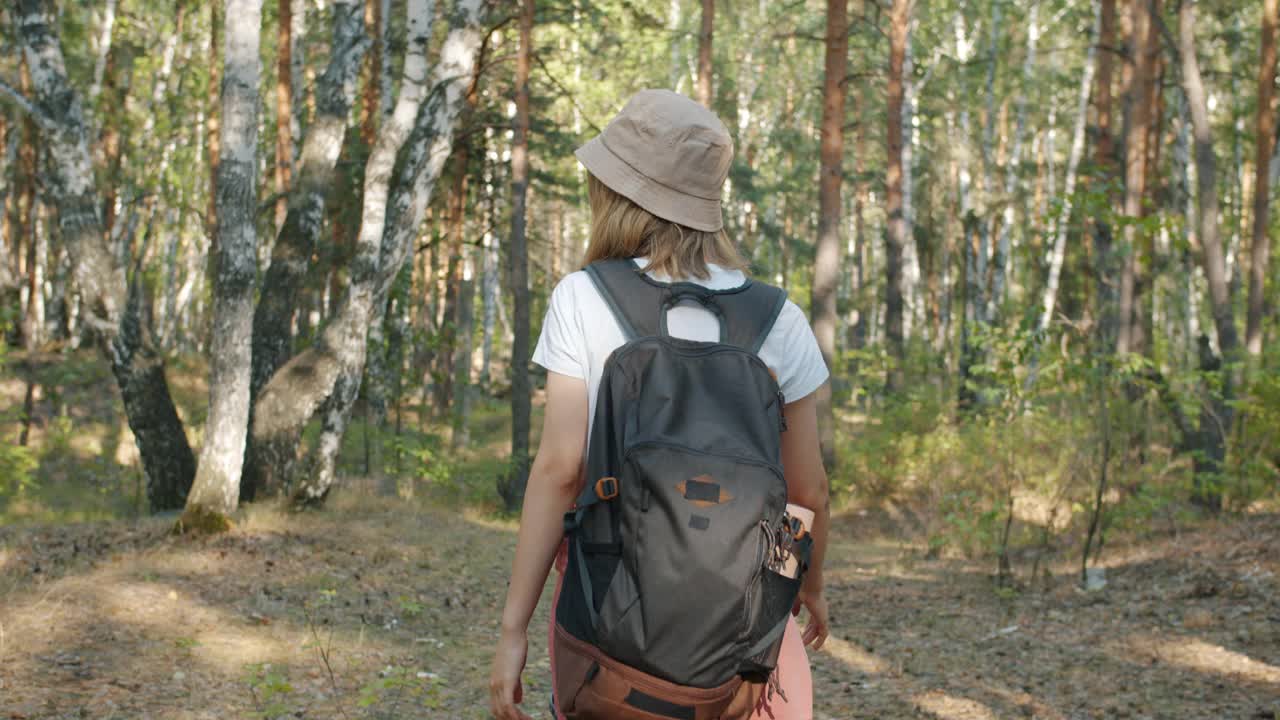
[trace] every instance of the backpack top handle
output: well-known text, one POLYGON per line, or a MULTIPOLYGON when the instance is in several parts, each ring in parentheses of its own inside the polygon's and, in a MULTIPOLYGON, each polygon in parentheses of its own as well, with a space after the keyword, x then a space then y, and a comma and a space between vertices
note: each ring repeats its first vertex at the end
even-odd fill
POLYGON ((785 290, 749 279, 740 286, 724 289, 712 289, 690 282, 667 283, 650 278, 629 259, 611 259, 594 262, 585 269, 612 312, 628 342, 645 337, 669 337, 666 326, 667 311, 678 304, 689 301, 697 302, 716 315, 720 323, 720 342, 739 347, 757 355, 787 300, 785 290))

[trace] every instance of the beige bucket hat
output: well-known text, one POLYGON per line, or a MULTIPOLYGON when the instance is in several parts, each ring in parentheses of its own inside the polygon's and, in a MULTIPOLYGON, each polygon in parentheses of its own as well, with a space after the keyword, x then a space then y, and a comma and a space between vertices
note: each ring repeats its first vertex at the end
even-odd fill
POLYGON ((721 191, 729 170, 733 153, 732 139, 724 125, 711 111, 688 97, 669 90, 649 89, 637 93, 599 135, 576 150, 575 154, 584 167, 607 186, 658 217, 701 231, 716 231, 722 229, 721 191))

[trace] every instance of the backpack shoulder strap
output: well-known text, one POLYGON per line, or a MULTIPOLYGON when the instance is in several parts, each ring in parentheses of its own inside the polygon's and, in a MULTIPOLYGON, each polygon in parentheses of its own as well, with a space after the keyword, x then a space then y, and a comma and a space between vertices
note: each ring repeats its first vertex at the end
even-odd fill
POLYGON ((613 314, 628 341, 643 337, 658 335, 665 293, 663 289, 646 282, 630 259, 611 259, 598 261, 587 266, 586 271, 613 314))
POLYGON ((787 295, 781 288, 749 280, 738 292, 719 293, 714 296, 715 303, 721 307, 722 321, 725 327, 724 342, 743 348, 757 354, 767 338, 787 300, 787 295))
POLYGON ((641 337, 666 335, 665 320, 666 310, 680 302, 691 301, 699 303, 720 317, 722 342, 758 353, 788 298, 781 288, 749 280, 741 286, 724 290, 712 290, 691 282, 661 283, 649 281, 630 259, 599 260, 586 267, 586 271, 615 317, 628 341, 641 337))

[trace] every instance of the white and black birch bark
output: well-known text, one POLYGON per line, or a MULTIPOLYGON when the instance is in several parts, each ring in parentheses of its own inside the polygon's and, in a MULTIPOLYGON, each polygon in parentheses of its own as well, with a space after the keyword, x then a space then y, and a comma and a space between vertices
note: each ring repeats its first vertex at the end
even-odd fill
POLYGON ((101 31, 97 43, 92 85, 89 94, 89 100, 90 104, 94 103, 101 91, 106 69, 107 59, 111 49, 117 4, 117 0, 107 0, 104 10, 101 31))
POLYGON ((1042 310, 1036 329, 1041 332, 1048 328, 1053 318, 1066 244, 1074 202, 1074 193, 1079 165, 1083 156, 1089 100, 1096 68, 1097 40, 1099 36, 1100 6, 1095 1, 1095 18, 1077 97, 1076 116, 1068 158, 1061 211, 1054 223, 1054 240, 1050 255, 1048 276, 1042 302, 1042 310))
POLYGON ((221 105, 220 150, 217 184, 217 251, 210 346, 209 409, 196 477, 181 522, 184 528, 200 531, 223 529, 229 521, 225 518, 237 508, 249 410, 252 323, 257 239, 255 220, 258 167, 256 156, 258 133, 260 72, 259 57, 262 0, 225 0, 226 25, 221 105))
MULTIPOLYGON (((333 461, 359 387, 364 365, 368 326, 381 321, 390 287, 406 257, 439 173, 451 149, 453 125, 471 81, 483 33, 481 27, 488 5, 478 0, 464 0, 449 13, 451 27, 434 70, 432 91, 424 104, 421 100, 426 84, 425 50, 428 33, 421 33, 421 42, 412 44, 395 113, 385 122, 365 173, 365 217, 350 270, 350 285, 333 317, 316 344, 289 361, 262 389, 254 425, 255 440, 298 432, 323 402, 322 434, 305 473, 292 491, 295 502, 306 505, 322 501, 333 483, 333 461), (399 163, 385 148, 402 146, 399 163), (393 166, 398 168, 393 186, 393 166)), ((415 1, 410 8, 430 5, 415 1)), ((411 37, 419 35, 411 22, 411 37)), ((415 17, 432 17, 430 12, 415 17)))
MULTIPOLYGON (((363 10, 358 0, 334 0, 333 35, 330 61, 315 87, 316 116, 308 126, 297 168, 293 178, 286 217, 272 250, 271 262, 265 274, 261 294, 253 315, 251 394, 251 424, 256 412, 258 395, 271 377, 288 359, 291 352, 293 319, 303 295, 301 291, 324 225, 326 198, 334 182, 335 169, 354 100, 362 58, 370 44, 364 28, 363 10)), ((296 451, 297 438, 281 437, 277 443, 260 445, 256 438, 249 438, 242 488, 246 500, 253 500, 260 491, 277 492, 287 477, 288 467, 296 451)))
POLYGON ((111 362, 147 476, 147 495, 153 511, 182 507, 196 466, 165 380, 163 360, 135 313, 128 312, 124 269, 114 259, 105 239, 82 105, 67 77, 61 47, 50 23, 51 13, 42 0, 21 0, 13 14, 35 93, 30 109, 38 116, 49 161, 44 180, 46 191, 58 211, 59 232, 70 259, 85 315, 77 317, 96 334, 111 362))

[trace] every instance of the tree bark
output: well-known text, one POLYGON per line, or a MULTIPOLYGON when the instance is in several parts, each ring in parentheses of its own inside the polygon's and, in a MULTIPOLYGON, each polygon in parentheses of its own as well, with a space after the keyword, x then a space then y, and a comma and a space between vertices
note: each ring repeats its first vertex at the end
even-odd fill
POLYGON ((1157 31, 1150 15, 1157 10, 1148 7, 1149 0, 1131 0, 1131 45, 1134 57, 1132 75, 1128 90, 1130 116, 1125 141, 1125 183, 1123 213, 1127 219, 1123 232, 1125 250, 1119 289, 1119 319, 1116 350, 1120 356, 1136 350, 1137 294, 1137 279, 1141 272, 1139 260, 1139 229, 1136 221, 1143 215, 1143 203, 1145 196, 1147 147, 1151 110, 1147 102, 1154 60, 1159 48, 1157 31))
POLYGON ((1277 26, 1280 22, 1280 0, 1264 0, 1260 45, 1260 63, 1258 73, 1254 202, 1246 338, 1246 350, 1255 360, 1261 356, 1265 307, 1266 283, 1269 267, 1270 240, 1268 230, 1270 190, 1270 162, 1276 124, 1273 102, 1277 67, 1277 26))
POLYGON ((100 216, 100 199, 95 186, 82 105, 67 77, 60 44, 49 23, 49 14, 42 0, 22 0, 17 8, 18 26, 25 60, 31 70, 35 109, 39 116, 50 161, 44 184, 58 212, 60 236, 70 256, 85 315, 81 319, 99 336, 104 352, 110 360, 124 400, 127 416, 147 474, 147 492, 153 511, 181 507, 194 473, 194 459, 165 382, 163 360, 138 322, 137 302, 127 302, 124 273, 107 246, 100 216))
MULTIPOLYGON (((1239 344, 1237 328, 1232 313, 1233 298, 1230 285, 1226 277, 1225 263, 1219 231, 1219 211, 1216 160, 1208 111, 1208 101, 1197 58, 1195 35, 1195 3, 1191 0, 1183 0, 1179 12, 1179 51, 1182 68, 1181 79, 1192 123, 1196 173, 1200 243, 1206 276, 1209 284, 1211 304, 1221 355, 1229 361, 1235 356, 1239 344)), ((1205 489, 1201 484, 1202 471, 1217 472, 1231 425, 1231 377, 1229 373, 1225 376, 1217 419, 1201 416, 1201 442, 1195 444, 1208 446, 1197 461, 1197 500, 1213 509, 1221 506, 1220 492, 1205 489)), ((1222 364, 1209 357, 1208 343, 1201 340, 1201 368, 1222 364)))
MULTIPOLYGON (((316 116, 308 127, 288 200, 290 207, 272 250, 272 260, 264 276, 260 297, 253 316, 251 408, 255 408, 263 386, 290 356, 292 319, 300 309, 301 292, 324 225, 326 198, 334 181, 336 166, 354 98, 361 60, 369 45, 358 0, 334 0, 334 23, 329 64, 316 84, 316 116)), ((255 437, 249 439, 241 488, 245 500, 253 500, 259 491, 278 492, 284 483, 292 455, 296 452, 297 438, 282 438, 280 443, 260 446, 255 437)))
POLYGON ((1016 100, 1015 125, 1012 146, 1005 170, 1003 219, 994 251, 992 265, 991 317, 997 317, 995 312, 1006 300, 1006 287, 1008 282, 1012 235, 1015 216, 1015 197, 1019 177, 1026 127, 1027 97, 1035 70, 1036 52, 1040 30, 1038 24, 1039 1, 1033 2, 1029 11, 1027 44, 1022 73, 1022 84, 1016 100))
POLYGON ((710 108, 712 103, 712 85, 713 63, 712 51, 715 9, 715 0, 702 0, 701 4, 702 8, 698 50, 697 99, 704 106, 710 108))
POLYGON ((290 35, 290 82, 292 115, 290 121, 290 134, 294 153, 293 162, 297 162, 305 128, 304 119, 307 103, 306 51, 307 29, 307 0, 291 0, 290 19, 291 24, 290 35))
MULTIPOLYGON (((526 218, 529 177, 528 146, 529 120, 529 81, 534 5, 533 0, 522 0, 519 30, 520 37, 516 73, 516 109, 511 155, 512 191, 512 219, 509 280, 514 312, 511 372, 512 416, 511 468, 500 490, 507 510, 514 511, 520 507, 526 486, 530 455, 531 404, 529 375, 530 343, 530 323, 526 218)), ((709 67, 710 22, 705 15, 713 0, 704 0, 704 36, 709 67)), ((709 74, 706 89, 709 98, 709 74)))
POLYGON ((117 0, 107 0, 104 12, 101 30, 97 45, 92 84, 88 96, 91 105, 95 102, 101 90, 108 56, 112 47, 113 31, 116 16, 117 0))
POLYGON ((458 290, 452 384, 453 388, 452 429, 451 444, 454 449, 465 448, 469 443, 470 400, 472 380, 472 361, 475 287, 473 258, 474 254, 470 246, 464 245, 461 249, 462 256, 458 290))
POLYGON ((276 134, 274 175, 275 191, 278 196, 275 206, 275 227, 277 231, 283 227, 288 208, 287 192, 291 184, 293 158, 292 63, 291 55, 293 46, 291 35, 293 26, 291 16, 292 0, 278 0, 276 103, 276 134))
POLYGON ((886 255, 886 339, 894 365, 888 384, 891 390, 902 390, 904 385, 905 357, 903 278, 906 244, 909 240, 903 210, 903 143, 902 120, 904 93, 903 75, 905 51, 913 0, 894 0, 891 11, 889 74, 887 86, 887 165, 885 201, 888 220, 886 255))
POLYGON ((365 216, 352 262, 349 287, 331 321, 314 344, 280 368, 262 390, 253 427, 255 442, 297 433, 323 402, 322 432, 317 447, 292 493, 294 503, 303 506, 322 502, 332 486, 336 451, 358 391, 364 366, 368 326, 382 320, 390 288, 407 255, 452 142, 453 125, 473 76, 483 32, 481 26, 490 4, 475 0, 461 1, 450 15, 451 27, 432 75, 432 90, 425 102, 425 50, 429 34, 430 4, 417 0, 410 4, 410 55, 406 60, 404 83, 394 112, 383 125, 365 173, 365 216), (394 163, 396 183, 390 183, 395 156, 387 151, 402 145, 399 161, 394 163), (405 138, 406 121, 412 134, 405 138))
POLYGON ((221 145, 216 202, 218 210, 216 272, 213 291, 213 320, 210 344, 209 412, 196 477, 180 523, 183 530, 201 532, 222 531, 230 526, 229 515, 237 509, 249 411, 253 298, 256 275, 256 209, 260 24, 263 0, 225 0, 226 17, 236 19, 235 26, 227 31, 223 70, 221 145))
MULTIPOLYGON (((1115 155, 1114 140, 1111 124, 1116 43, 1116 0, 1100 0, 1098 43, 1099 51, 1097 67, 1095 97, 1094 153, 1095 181, 1104 186, 1115 171, 1114 162, 1115 155)), ((1113 348, 1118 330, 1117 306, 1118 302, 1112 228, 1106 213, 1093 217, 1091 226, 1095 263, 1096 304, 1098 319, 1097 336, 1102 347, 1113 348)), ((1111 204, 1112 191, 1104 190, 1111 204)))
MULTIPOLYGON (((835 371, 837 308, 836 292, 840 274, 840 228, 842 220, 841 186, 844 137, 843 130, 845 111, 845 84, 848 50, 847 0, 828 0, 821 137, 819 200, 819 228, 816 246, 810 309, 813 326, 823 358, 829 370, 835 371)), ((835 467, 834 417, 831 384, 824 383, 817 395, 823 460, 829 472, 835 467)))
POLYGON ((221 37, 223 22, 222 3, 216 0, 210 3, 210 31, 208 51, 209 78, 207 91, 206 150, 209 172, 209 189, 206 210, 206 232, 210 239, 209 257, 214 257, 218 251, 217 240, 217 210, 216 195, 220 149, 219 109, 220 99, 220 76, 222 44, 221 37))
POLYGON ((1065 256, 1066 239, 1069 233, 1078 168, 1083 155, 1090 92, 1093 86, 1098 50, 1097 39, 1100 33, 1101 13, 1101 4, 1095 1, 1095 16, 1092 34, 1094 41, 1089 44, 1077 99, 1077 112, 1068 159, 1063 196, 1063 205, 1054 224, 1054 240, 1050 256, 1050 265, 1037 330, 1042 333, 1049 328, 1053 318, 1061 272, 1065 256))

